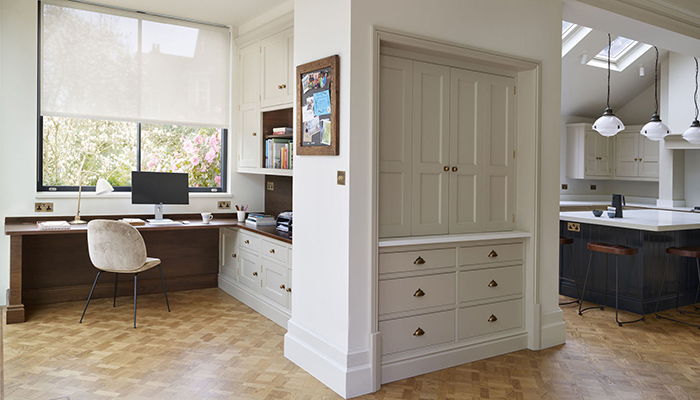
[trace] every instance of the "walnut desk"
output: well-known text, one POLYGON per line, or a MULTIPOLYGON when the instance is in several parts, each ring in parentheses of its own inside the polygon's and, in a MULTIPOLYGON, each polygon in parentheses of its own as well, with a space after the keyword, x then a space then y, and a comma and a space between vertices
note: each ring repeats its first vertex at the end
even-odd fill
MULTIPOLYGON (((96 272, 89 259, 87 244, 86 225, 71 226, 69 230, 41 230, 36 227, 36 220, 71 220, 69 216, 59 217, 6 217, 5 222, 5 234, 10 236, 10 285, 7 302, 6 317, 7 324, 25 322, 25 306, 68 301, 86 300, 96 272)), ((237 226, 237 221, 228 214, 217 215, 209 224, 203 224, 199 214, 169 216, 175 221, 188 220, 190 224, 137 226, 146 243, 148 256, 161 258, 168 291, 177 291, 217 287, 219 267, 219 228, 237 226)), ((143 273, 143 278, 139 277, 139 294, 162 293, 159 272, 155 269, 143 273)), ((113 279, 105 279, 95 287, 93 298, 111 297, 113 293, 113 279)), ((118 296, 132 295, 131 285, 125 282, 131 277, 124 275, 125 284, 119 285, 118 296)), ((114 219, 125 217, 149 218, 146 216, 136 215, 120 216, 103 216, 83 217, 87 220, 99 218, 114 219)))

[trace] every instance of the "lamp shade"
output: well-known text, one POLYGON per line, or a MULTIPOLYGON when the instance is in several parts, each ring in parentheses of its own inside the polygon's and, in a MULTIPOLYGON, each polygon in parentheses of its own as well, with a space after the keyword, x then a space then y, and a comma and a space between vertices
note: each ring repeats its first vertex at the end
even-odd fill
POLYGON ((594 122, 593 129, 598 132, 603 136, 610 137, 625 129, 625 127, 621 120, 615 116, 610 108, 606 108, 604 114, 594 122))
POLYGON ((106 180, 102 178, 98 179, 98 180, 96 184, 96 195, 100 195, 108 193, 113 191, 114 190, 111 184, 106 180))
POLYGON ((666 135, 670 134, 670 129, 663 123, 658 115, 654 114, 649 122, 645 125, 641 129, 640 133, 645 136, 649 139, 653 141, 659 141, 663 139, 666 135))
POLYGON ((692 144, 700 144, 700 123, 698 120, 694 120, 689 128, 682 134, 682 138, 688 142, 692 144))

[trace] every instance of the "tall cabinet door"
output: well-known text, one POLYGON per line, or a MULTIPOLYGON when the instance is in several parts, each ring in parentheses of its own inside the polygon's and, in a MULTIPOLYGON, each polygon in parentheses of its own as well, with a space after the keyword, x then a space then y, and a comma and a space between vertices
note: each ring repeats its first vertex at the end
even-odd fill
POLYGON ((611 159, 612 151, 612 141, 609 137, 601 136, 598 132, 591 130, 586 130, 585 137, 585 155, 586 159, 585 168, 585 177, 612 177, 611 159))
POLYGON ((638 177, 638 142, 641 135, 637 132, 619 132, 615 137, 616 156, 615 159, 615 177, 638 177))
POLYGON ((239 133, 239 137, 238 166, 244 168, 259 168, 261 155, 261 125, 259 108, 260 92, 260 57, 259 43, 255 42, 245 47, 241 48, 239 55, 240 80, 239 83, 240 93, 241 129, 239 133))
POLYGON ((410 236, 412 224, 412 177, 411 166, 413 75, 413 62, 405 59, 381 55, 380 67, 379 138, 379 233, 380 237, 410 236))
POLYGON ((639 177, 650 178, 659 178, 659 159, 660 141, 653 141, 639 134, 636 135, 639 136, 639 158, 638 165, 639 177))
POLYGON ((413 161, 412 166, 413 174, 412 190, 413 194, 412 235, 445 234, 449 232, 448 213, 448 186, 449 172, 443 169, 449 169, 449 111, 450 89, 450 67, 415 61, 413 65, 414 69, 413 80, 413 161))
POLYGON ((514 78, 491 75, 485 75, 485 106, 483 111, 485 127, 484 166, 484 194, 483 231, 493 231, 512 230, 514 226, 515 200, 515 170, 514 166, 515 158, 515 95, 514 90, 515 82, 514 78))
POLYGON ((484 156, 481 151, 484 132, 483 104, 485 99, 483 74, 471 71, 451 68, 450 132, 449 213, 449 234, 475 232, 481 231, 481 218, 483 206, 482 185, 482 176, 484 156))
POLYGON ((264 39, 260 43, 260 54, 262 69, 260 80, 260 90, 261 94, 260 103, 260 107, 267 107, 292 102, 293 86, 290 75, 289 60, 293 59, 293 44, 291 47, 289 42, 293 42, 293 29, 289 29, 264 39))

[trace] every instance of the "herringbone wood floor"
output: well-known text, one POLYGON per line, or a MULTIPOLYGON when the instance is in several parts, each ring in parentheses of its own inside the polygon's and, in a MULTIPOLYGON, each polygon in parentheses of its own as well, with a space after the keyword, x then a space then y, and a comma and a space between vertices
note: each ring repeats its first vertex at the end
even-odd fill
MULTIPOLYGON (((5 394, 8 399, 244 399, 338 399, 338 395, 283 357, 283 329, 217 289, 170 293, 172 313, 167 313, 162 295, 139 296, 138 330, 131 327, 131 298, 118 298, 117 309, 111 308, 111 299, 94 299, 82 325, 77 323, 83 306, 81 302, 56 304, 35 309, 24 324, 5 326, 5 394)), ((563 306, 567 330, 567 344, 537 352, 525 350, 384 385, 379 392, 361 398, 370 399, 700 399, 700 330, 648 316, 647 321, 619 328, 614 322, 614 310, 592 311, 582 317, 577 315, 574 306, 563 306)))

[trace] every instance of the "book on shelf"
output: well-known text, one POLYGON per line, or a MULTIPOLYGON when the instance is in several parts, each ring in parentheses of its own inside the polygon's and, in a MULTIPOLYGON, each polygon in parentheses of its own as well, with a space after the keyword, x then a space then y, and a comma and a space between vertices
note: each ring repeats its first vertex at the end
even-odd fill
POLYGON ((292 164, 291 156, 292 150, 292 139, 272 138, 265 141, 265 159, 264 166, 265 168, 280 169, 292 169, 292 164))
POLYGON ((124 218, 119 221, 125 222, 133 226, 144 226, 146 223, 147 222, 139 218, 124 218))
POLYGON ((289 127, 276 127, 278 128, 273 128, 272 131, 273 135, 293 134, 293 129, 289 127))
POLYGON ((36 224, 38 229, 43 230, 66 230, 70 229, 70 224, 66 221, 37 221, 36 224))

